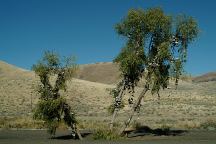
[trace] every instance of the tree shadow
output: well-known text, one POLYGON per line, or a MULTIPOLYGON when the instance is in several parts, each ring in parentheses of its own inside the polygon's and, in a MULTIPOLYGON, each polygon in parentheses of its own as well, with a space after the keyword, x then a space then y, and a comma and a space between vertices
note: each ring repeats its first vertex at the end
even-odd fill
MULTIPOLYGON (((50 139, 63 140, 72 140, 70 139, 78 140, 79 138, 76 134, 76 136, 71 135, 73 134, 69 134, 67 135, 62 135, 53 137, 50 139)), ((90 135, 91 134, 93 133, 90 131, 83 131, 82 133, 81 131, 81 136, 84 138, 90 135)))
POLYGON ((188 132, 185 130, 172 130, 169 128, 163 128, 151 129, 150 127, 146 126, 140 126, 138 127, 134 130, 129 130, 124 132, 127 136, 128 137, 132 137, 143 136, 147 135, 162 136, 178 136, 183 135, 181 134, 188 132))

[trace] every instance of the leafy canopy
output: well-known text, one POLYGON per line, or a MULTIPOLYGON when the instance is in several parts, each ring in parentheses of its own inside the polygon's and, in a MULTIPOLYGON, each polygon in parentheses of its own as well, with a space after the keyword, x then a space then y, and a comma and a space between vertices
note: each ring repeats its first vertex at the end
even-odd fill
POLYGON ((34 118, 44 120, 46 125, 47 125, 48 131, 49 133, 54 135, 59 124, 62 119, 67 125, 72 127, 72 125, 76 123, 76 120, 74 115, 71 111, 71 107, 67 104, 66 100, 60 93, 61 90, 66 91, 67 85, 66 87, 66 82, 71 79, 73 75, 77 68, 73 57, 65 58, 65 61, 61 62, 60 58, 57 54, 53 52, 48 51, 44 53, 44 57, 37 64, 33 65, 33 69, 40 79, 40 83, 37 90, 40 95, 40 98, 35 110, 34 114, 34 118), (55 77, 56 78, 53 86, 51 83, 51 77, 55 77))
POLYGON ((126 39, 126 43, 119 54, 113 61, 119 63, 122 76, 128 89, 132 89, 136 86, 138 81, 144 76, 147 84, 150 88, 153 93, 158 92, 162 88, 166 88, 168 84, 170 76, 175 77, 177 85, 179 77, 183 70, 183 65, 186 61, 187 51, 188 46, 198 35, 198 27, 196 21, 191 17, 181 15, 174 17, 165 14, 162 9, 158 8, 152 8, 147 10, 139 9, 133 9, 129 10, 127 16, 123 18, 121 22, 117 24, 115 28, 118 34, 122 36, 126 39))

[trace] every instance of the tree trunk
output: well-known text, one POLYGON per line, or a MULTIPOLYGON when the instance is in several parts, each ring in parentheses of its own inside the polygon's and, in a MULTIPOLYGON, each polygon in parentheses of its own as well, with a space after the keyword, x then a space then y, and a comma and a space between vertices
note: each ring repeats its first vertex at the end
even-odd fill
POLYGON ((83 140, 83 139, 78 128, 76 126, 76 133, 79 139, 82 140, 83 140))
MULTIPOLYGON (((110 130, 114 129, 113 128, 113 124, 117 115, 117 114, 119 110, 119 108, 115 107, 114 111, 110 124, 110 130)), ((117 97, 117 100, 118 98, 121 102, 122 100, 122 99, 124 92, 125 88, 125 84, 123 82, 123 85, 117 97)))
POLYGON ((74 136, 75 139, 77 135, 80 140, 84 140, 83 139, 80 133, 79 129, 78 129, 76 124, 74 124, 70 127, 72 128, 72 133, 73 131, 75 135, 74 136))
POLYGON ((145 95, 146 93, 149 89, 149 85, 147 83, 144 88, 138 98, 132 109, 128 119, 125 123, 125 125, 122 130, 121 133, 121 135, 123 135, 125 130, 129 125, 134 115, 134 114, 139 106, 141 102, 141 101, 145 95))
POLYGON ((115 108, 112 118, 110 124, 110 130, 114 129, 113 128, 113 124, 115 120, 117 114, 119 110, 118 108, 115 108))

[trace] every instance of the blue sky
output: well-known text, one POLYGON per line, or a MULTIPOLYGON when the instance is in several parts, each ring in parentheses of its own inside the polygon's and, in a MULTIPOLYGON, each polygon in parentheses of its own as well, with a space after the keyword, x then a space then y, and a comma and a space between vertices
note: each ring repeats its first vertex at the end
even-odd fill
POLYGON ((142 0, 0 0, 0 59, 14 65, 27 69, 31 69, 32 64, 36 63, 41 57, 45 50, 53 50, 65 56, 74 55, 77 57, 77 63, 82 64, 111 61, 118 53, 124 44, 124 40, 115 33, 114 25, 120 21, 130 8, 139 8, 162 7, 166 13, 175 15, 180 13, 184 13, 197 19, 201 32, 196 42, 189 47, 188 61, 185 68, 187 72, 192 74, 197 75, 212 71, 216 71, 216 50, 215 46, 216 38, 215 34, 216 32, 216 19, 214 18, 216 13, 216 1, 212 0, 142 0))

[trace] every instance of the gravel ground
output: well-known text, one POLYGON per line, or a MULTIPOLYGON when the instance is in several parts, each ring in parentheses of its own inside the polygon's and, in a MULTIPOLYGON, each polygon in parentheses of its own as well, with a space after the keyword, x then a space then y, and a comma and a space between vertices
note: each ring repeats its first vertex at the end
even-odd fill
POLYGON ((70 143, 77 144, 102 144, 100 143, 109 144, 161 144, 165 144, 169 143, 170 144, 216 144, 216 131, 190 131, 183 134, 179 136, 150 136, 152 135, 131 138, 127 140, 111 141, 106 141, 92 140, 90 136, 85 137, 83 141, 75 140, 72 139, 68 137, 69 133, 68 131, 58 131, 56 137, 57 135, 57 139, 51 139, 49 135, 47 134, 45 130, 0 130, 0 144, 72 144, 70 143))

